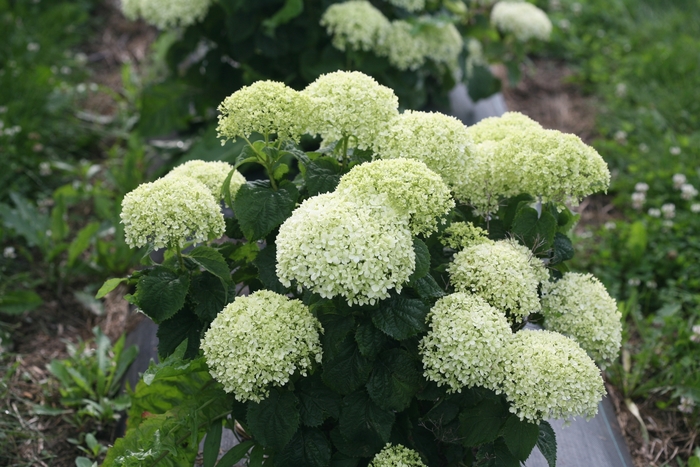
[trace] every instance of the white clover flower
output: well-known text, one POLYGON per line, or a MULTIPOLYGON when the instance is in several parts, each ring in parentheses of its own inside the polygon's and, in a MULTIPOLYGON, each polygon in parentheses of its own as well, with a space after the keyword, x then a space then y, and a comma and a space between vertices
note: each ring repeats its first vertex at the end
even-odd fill
POLYGON ((635 186, 635 191, 637 192, 646 193, 649 189, 649 185, 646 183, 642 182, 638 182, 635 186))
POLYGON ((15 248, 11 246, 10 246, 3 248, 3 257, 10 259, 15 259, 17 256, 15 248))
POLYGON ((530 257, 522 250, 509 241, 500 241, 474 245, 455 254, 453 261, 447 269, 456 290, 460 292, 471 292, 483 298, 491 305, 508 314, 511 320, 519 322, 531 313, 540 311, 540 303, 537 290, 541 277, 534 268, 530 257))
POLYGON ((558 332, 575 340, 594 360, 612 362, 618 355, 621 343, 621 314, 614 299, 610 296, 602 283, 592 275, 567 272, 556 282, 545 282, 542 286, 542 313, 545 318, 545 325, 547 329, 558 332))
POLYGON ((208 11, 213 0, 121 0, 122 13, 131 20, 135 20, 139 17, 143 18, 146 22, 155 26, 161 29, 170 29, 179 26, 185 27, 202 20, 208 11))
POLYGON ((615 230, 617 226, 617 224, 613 221, 607 221, 609 222, 605 222, 604 227, 607 230, 615 230))
POLYGON ((45 161, 40 163, 39 168, 39 172, 41 176, 46 176, 51 175, 52 171, 51 164, 50 162, 45 161))
POLYGON ((488 232, 476 226, 469 222, 453 222, 444 231, 440 238, 441 243, 445 246, 455 250, 460 250, 476 244, 491 242, 488 238, 488 232))
POLYGON ((340 295, 344 296, 350 304, 365 304, 388 298, 390 290, 395 289, 399 292, 415 269, 415 255, 412 238, 406 219, 400 216, 389 206, 374 205, 366 207, 361 200, 351 201, 334 193, 327 193, 309 199, 302 203, 282 225, 276 240, 277 252, 277 274, 281 282, 288 287, 294 281, 325 298, 330 298, 340 295))
POLYGON ((502 362, 506 341, 513 335, 504 313, 491 306, 481 297, 467 293, 456 293, 442 298, 436 302, 427 318, 430 329, 419 345, 425 371, 424 376, 429 380, 437 382, 439 386, 448 385, 448 392, 461 392, 462 388, 482 387, 498 391, 504 377, 502 362))
POLYGON ((647 288, 652 289, 656 289, 658 285, 655 281, 651 280, 650 280, 645 283, 645 284, 647 288))
POLYGON ((619 130, 614 134, 614 137, 615 141, 621 144, 626 144, 627 140, 627 134, 625 131, 619 130))
POLYGON ((342 177, 336 191, 339 195, 356 199, 361 203, 372 205, 390 205, 398 214, 407 217, 410 229, 414 235, 422 234, 427 235, 437 230, 437 220, 446 215, 455 206, 450 191, 439 175, 432 171, 422 162, 408 159, 394 159, 392 160, 379 160, 358 165, 342 177), (370 203, 366 200, 377 197, 381 198, 370 203))
POLYGON ((567 419, 577 416, 594 417, 598 410, 598 404, 605 393, 602 377, 594 362, 576 342, 556 332, 537 330, 520 330, 506 344, 504 368, 506 375, 503 385, 506 398, 511 404, 510 411, 523 420, 537 424, 544 419, 552 418, 567 419))
POLYGON ((406 158, 422 161, 432 170, 439 174, 451 189, 462 182, 473 151, 473 144, 465 126, 456 118, 439 113, 420 112, 407 110, 392 121, 382 133, 375 143, 375 151, 379 158, 384 159, 406 158))
POLYGON ((646 194, 643 192, 634 192, 631 197, 632 201, 633 208, 638 209, 642 209, 643 205, 646 200, 646 194))
POLYGON ((692 205, 691 203, 690 209, 692 213, 700 213, 700 203, 693 203, 692 205))
POLYGON ((649 147, 645 143, 641 143, 639 146, 639 151, 643 153, 647 153, 649 151, 649 147))
POLYGON ((667 219, 673 219, 675 216, 676 212, 676 208, 674 204, 672 203, 666 203, 661 206, 661 214, 662 212, 664 218, 667 219))
POLYGON ((657 218, 661 216, 661 210, 657 208, 651 208, 648 210, 648 214, 649 216, 657 218))
POLYGON ((549 40, 552 28, 552 24, 545 12, 530 3, 524 2, 518 2, 500 1, 493 8, 491 12, 491 23, 502 32, 511 33, 521 42, 525 42, 532 38, 546 41, 549 40))
POLYGON ((681 193, 681 198, 685 200, 690 200, 694 198, 694 197, 698 195, 698 191, 693 185, 686 183, 680 186, 681 193))
POLYGON ((383 43, 378 45, 376 53, 381 56, 386 56, 391 65, 401 70, 415 70, 422 66, 425 62, 425 45, 412 24, 402 20, 394 20, 387 31, 383 43))
POLYGON ((691 329, 693 334, 691 335, 690 339, 691 341, 696 343, 700 343, 700 325, 693 325, 691 329))
POLYGON ((692 398, 688 398, 683 396, 681 396, 680 401, 680 403, 677 408, 680 412, 687 414, 692 414, 696 405, 695 402, 692 398))
POLYGON ((641 284, 641 280, 638 278, 632 278, 628 279, 628 285, 632 287, 637 287, 641 284))
POLYGON ((627 87, 625 83, 618 83, 615 88, 615 94, 618 98, 622 98, 626 96, 627 92, 627 87))
POLYGON ((672 155, 680 155, 681 151, 680 147, 674 146, 675 147, 671 147, 670 150, 669 150, 672 155))
POLYGON ((415 451, 398 444, 394 446, 387 444, 379 453, 375 455, 368 467, 427 467, 422 461, 420 455, 415 451))
POLYGON ((310 111, 310 102, 307 96, 290 88, 283 83, 272 81, 258 81, 249 86, 245 86, 226 98, 218 108, 221 113, 218 118, 218 136, 225 139, 234 139, 240 136, 248 138, 254 132, 266 135, 276 134, 279 140, 291 139, 297 142, 305 131, 308 124, 306 119, 310 111))
POLYGON ((685 175, 683 174, 678 173, 673 175, 672 179, 674 186, 675 189, 680 189, 682 185, 686 183, 687 179, 685 175))
POLYGON ((327 33, 332 36, 333 46, 342 51, 346 49, 370 51, 375 49, 377 45, 382 43, 390 26, 389 21, 380 11, 367 1, 363 0, 352 0, 341 3, 335 3, 328 7, 321 18, 320 25, 326 28, 327 33))
POLYGON ((124 225, 125 241, 132 247, 140 247, 150 243, 157 249, 165 247, 181 246, 188 241, 201 242, 220 237, 225 232, 225 223, 217 199, 213 197, 206 185, 189 177, 164 177, 153 182, 140 185, 125 196, 122 203, 121 221, 124 225))
MULTIPOLYGON (((174 168, 167 176, 186 176, 191 177, 203 183, 210 191, 216 199, 223 199, 223 195, 222 190, 223 184, 229 173, 234 168, 231 164, 220 161, 213 161, 191 160, 174 168)), ((246 179, 237 171, 235 171, 230 182, 230 192, 232 197, 234 197, 239 188, 246 183, 246 179)))
POLYGON ((385 0, 389 3, 393 5, 404 9, 410 12, 414 12, 422 10, 425 8, 425 0, 385 0))
POLYGON ((371 147, 380 133, 398 113, 398 99, 391 88, 380 85, 371 77, 359 72, 340 71, 322 75, 302 92, 311 99, 312 106, 309 115, 310 120, 309 125, 311 134, 319 134, 324 140, 335 141, 351 136, 350 143, 360 149, 367 149, 371 147))
POLYGON ((672 227, 673 227, 674 223, 672 220, 664 220, 662 223, 663 227, 667 228, 668 229, 672 227))
POLYGON ((238 297, 218 314, 200 344, 212 376, 223 385, 225 391, 233 394, 237 400, 259 402, 268 396, 270 386, 284 386, 296 371, 304 377, 315 362, 320 363, 323 355, 318 334, 323 332, 321 324, 301 301, 294 300, 267 290, 260 290, 247 297, 238 297))

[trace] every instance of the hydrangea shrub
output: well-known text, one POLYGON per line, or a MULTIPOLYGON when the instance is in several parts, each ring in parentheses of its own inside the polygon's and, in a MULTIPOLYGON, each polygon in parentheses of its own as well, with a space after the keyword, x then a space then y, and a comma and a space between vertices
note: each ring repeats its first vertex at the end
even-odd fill
POLYGON ((166 458, 171 465, 192 465, 204 433, 204 464, 214 466, 223 425, 236 426, 249 437, 224 455, 228 466, 245 458, 249 466, 517 466, 537 447, 552 466, 556 461, 556 442, 548 418, 593 417, 605 388, 594 359, 614 359, 620 347, 620 317, 614 302, 593 276, 567 272, 574 251, 567 235, 576 219, 563 202, 606 185, 609 176, 590 147, 542 144, 542 139, 564 140, 521 115, 511 114, 468 129, 452 118, 436 113, 398 112, 395 94, 358 71, 325 74, 300 93, 270 81, 237 91, 224 102, 218 133, 224 139, 256 132, 261 137, 248 143, 234 166, 201 161, 186 163, 156 182, 140 186, 126 197, 122 212, 128 241, 166 249, 164 259, 126 278, 107 281, 101 295, 125 281, 135 289, 128 299, 158 324, 160 364, 151 366, 133 393, 127 434, 110 449, 105 465, 151 465, 166 458), (473 171, 482 179, 466 179, 462 169, 480 163, 482 145, 503 147, 495 152, 524 160, 542 155, 539 174, 532 165, 528 176, 544 178, 561 175, 561 167, 580 169, 557 183, 557 194, 528 191, 539 184, 510 174, 507 191, 492 190, 488 211, 477 201, 484 187, 499 186, 500 171, 473 171), (238 164, 259 163, 266 178, 239 183, 238 164), (297 142, 302 133, 318 136, 316 151, 303 151, 297 142), (524 328, 543 321, 547 331, 524 328), (224 217, 222 206, 232 209, 234 216, 224 217))

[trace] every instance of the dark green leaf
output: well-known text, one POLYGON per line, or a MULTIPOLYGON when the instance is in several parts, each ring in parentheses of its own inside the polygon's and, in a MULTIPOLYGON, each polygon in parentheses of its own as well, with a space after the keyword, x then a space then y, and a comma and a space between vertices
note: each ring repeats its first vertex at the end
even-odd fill
POLYGON ((67 263, 69 267, 73 265, 80 254, 84 252, 89 246, 92 239, 99 229, 100 225, 98 222, 91 222, 81 229, 71 243, 68 249, 68 261, 67 263))
POLYGON ((187 85, 180 81, 167 81, 149 85, 144 88, 140 95, 141 111, 139 121, 136 128, 139 134, 144 137, 152 137, 166 135, 176 130, 184 129, 190 117, 189 106, 191 91, 187 85))
POLYGON ((553 244, 553 254, 551 264, 556 264, 572 259, 574 256, 574 248, 570 240, 567 236, 557 232, 554 237, 553 244))
POLYGON ((340 179, 343 174, 343 169, 334 157, 327 156, 318 158, 314 160, 309 160, 305 165, 305 173, 304 177, 308 191, 311 196, 332 191, 336 188, 340 179))
POLYGON ((206 322, 211 322, 223 309, 228 302, 229 297, 235 297, 235 290, 233 285, 228 288, 224 288, 220 279, 212 274, 206 272, 194 277, 191 284, 190 297, 195 304, 193 308, 194 313, 202 320, 206 322))
POLYGON ((463 409, 460 415, 460 433, 463 437, 462 443, 467 447, 473 447, 494 441, 498 436, 501 428, 510 414, 507 409, 501 401, 492 399, 484 399, 476 407, 463 409))
POLYGON ((291 439, 299 426, 300 416, 298 405, 298 400, 294 394, 284 389, 275 389, 270 390, 270 395, 259 403, 252 403, 248 406, 247 423, 253 437, 262 444, 277 450, 282 449, 291 439))
POLYGON ((354 336, 349 335, 337 345, 335 353, 326 352, 324 345, 323 364, 323 380, 325 384, 335 391, 341 394, 348 394, 354 391, 366 383, 372 368, 372 362, 363 356, 354 340, 354 336))
POLYGON ((244 236, 237 219, 234 217, 226 217, 225 219, 226 227, 225 234, 228 238, 238 240, 243 239, 244 236))
POLYGON ((542 421, 539 426, 539 432, 536 444, 538 448, 547 461, 549 466, 550 467, 556 467, 557 453, 557 445, 555 432, 548 421, 542 421))
POLYGON ((13 291, 5 291, 3 295, 0 298, 0 312, 7 314, 20 314, 34 309, 41 305, 44 302, 36 292, 27 290, 15 290, 13 291))
POLYGON ((511 454, 519 460, 524 461, 528 458, 538 439, 539 429, 538 425, 520 420, 515 414, 509 416, 501 430, 501 435, 504 439, 506 445, 511 454))
POLYGON ((387 339, 386 335, 374 326, 371 322, 367 321, 359 325, 355 333, 355 339, 362 355, 368 358, 374 358, 379 353, 387 339))
POLYGON ((295 207, 299 194, 295 186, 290 183, 282 186, 276 191, 271 188, 268 181, 254 181, 247 183, 240 188, 233 203, 233 208, 245 237, 252 242, 263 238, 271 232, 290 216, 295 207))
POLYGON ((135 297, 141 310, 155 322, 159 323, 171 317, 183 307, 189 286, 189 276, 185 273, 178 273, 164 267, 156 266, 147 275, 141 276, 138 282, 135 297))
POLYGON ((431 259, 430 252, 426 244, 421 240, 417 238, 413 238, 413 245, 416 257, 415 262, 415 269, 409 279, 410 284, 415 282, 415 281, 424 277, 427 275, 430 269, 430 261, 431 259))
POLYGON ((501 85, 500 80, 494 77, 487 66, 483 65, 474 66, 467 82, 468 93, 471 99, 475 102, 488 97, 500 91, 501 85))
MULTIPOLYGON (((343 346, 346 336, 355 330, 355 321, 353 317, 349 315, 343 315, 327 313, 318 313, 318 318, 322 325, 324 332, 322 336, 322 344, 324 351, 324 357, 332 358, 335 357, 343 346)), ((332 306, 331 302, 325 302, 323 307, 335 311, 332 306)))
POLYGON ((266 247, 259 251, 256 258, 253 262, 259 272, 259 278, 265 288, 284 295, 289 290, 280 282, 276 272, 276 247, 274 243, 266 244, 266 247))
POLYGON ((95 297, 96 299, 100 299, 104 297, 118 287, 122 282, 126 282, 128 278, 112 278, 105 281, 98 291, 95 297))
POLYGON ((300 408, 301 422, 305 425, 311 427, 316 427, 320 425, 329 417, 338 418, 340 412, 341 398, 339 395, 324 385, 319 377, 313 376, 301 380, 297 385, 297 389, 296 393, 300 403, 300 408))
POLYGON ((193 260, 197 265, 219 278, 224 284, 231 284, 231 272, 223 256, 218 251, 213 248, 205 246, 198 246, 183 256, 185 256, 193 260))
POLYGON ((437 425, 444 425, 449 423, 456 418, 459 413, 460 407, 456 403, 446 400, 440 400, 424 417, 424 418, 431 421, 437 425))
POLYGON ((571 212, 568 208, 564 208, 561 212, 559 212, 557 217, 558 231, 563 234, 568 234, 580 218, 580 214, 575 214, 571 212))
POLYGON ((275 464, 277 467, 297 467, 301 466, 316 467, 324 467, 328 465, 331 459, 331 447, 329 441, 320 429, 310 428, 303 428, 298 430, 292 439, 280 453, 275 464))
POLYGON ((218 458, 219 450, 221 444, 222 430, 223 429, 222 420, 216 420, 211 424, 204 440, 203 453, 203 467, 214 467, 218 458))
POLYGON ((198 355, 200 339, 200 335, 203 325, 199 319, 189 307, 185 307, 169 319, 164 321, 159 325, 157 333, 158 341, 158 353, 161 358, 166 357, 174 352, 177 347, 187 338, 188 342, 184 358, 192 358, 198 355))
POLYGON ((216 465, 216 467, 232 467, 242 459, 243 459, 253 445, 254 443, 251 441, 244 441, 244 442, 233 447, 223 456, 216 465))
POLYGON ((502 220, 503 226, 505 230, 510 230, 512 226, 513 221, 515 218, 518 211, 524 207, 527 207, 535 200, 530 194, 521 194, 507 199, 505 205, 499 209, 499 216, 502 220))
POLYGON ((331 457, 330 467, 357 467, 359 459, 354 457, 350 457, 346 455, 341 452, 337 452, 331 457))
POLYGON ((554 236, 557 229, 557 225, 556 220, 550 212, 544 210, 539 217, 536 209, 530 207, 526 207, 519 210, 513 221, 512 230, 513 235, 531 249, 536 252, 542 252, 551 248, 554 236))
POLYGON ((402 411, 408 407, 413 397, 420 389, 421 373, 417 367, 416 363, 406 351, 399 349, 391 349, 381 354, 374 365, 372 373, 366 387, 371 398, 380 407, 387 410, 402 411))
POLYGON ((385 410, 376 405, 369 397, 365 391, 358 391, 344 398, 339 421, 340 432, 345 439, 354 444, 358 444, 358 453, 362 456, 371 455, 374 450, 379 451, 389 439, 395 418, 394 411, 385 410))
POLYGON ((445 290, 439 286, 435 279, 429 274, 409 284, 411 288, 413 288, 420 297, 425 300, 437 299, 446 295, 445 290))
POLYGON ((418 299, 412 299, 399 296, 392 296, 392 297, 380 303, 379 309, 372 314, 372 320, 376 327, 391 337, 398 340, 406 339, 426 330, 427 326, 425 322, 426 317, 430 309, 425 303, 418 299))
POLYGON ((256 445, 250 453, 248 467, 262 467, 264 459, 264 449, 262 445, 256 445))

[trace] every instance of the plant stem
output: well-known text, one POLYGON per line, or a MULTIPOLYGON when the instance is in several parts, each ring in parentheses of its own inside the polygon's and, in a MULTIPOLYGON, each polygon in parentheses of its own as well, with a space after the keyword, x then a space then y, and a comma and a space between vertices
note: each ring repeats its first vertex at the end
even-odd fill
POLYGON ((176 243, 176 251, 180 266, 181 270, 185 270, 183 258, 182 257, 181 248, 179 244, 180 243, 176 243))

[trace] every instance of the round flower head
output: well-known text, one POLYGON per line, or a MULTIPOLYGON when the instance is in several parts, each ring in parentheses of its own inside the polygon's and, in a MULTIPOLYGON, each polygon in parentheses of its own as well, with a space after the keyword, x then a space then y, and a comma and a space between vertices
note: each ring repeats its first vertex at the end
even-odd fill
POLYGON ((565 419, 577 416, 593 417, 598 412, 598 404, 605 393, 603 382, 599 369, 586 353, 572 340, 558 333, 539 330, 521 330, 510 339, 505 348, 505 379, 503 385, 504 393, 511 406, 510 411, 523 420, 534 423, 549 418, 565 419))
POLYGON ((462 179, 468 165, 473 151, 471 139, 468 134, 465 126, 458 119, 439 113, 407 111, 393 120, 375 143, 375 151, 381 159, 405 158, 418 160, 423 162, 432 170, 439 174, 450 187, 459 183, 462 179))
POLYGON ((150 243, 157 249, 165 247, 181 246, 188 241, 203 242, 211 238, 217 238, 224 234, 225 224, 217 199, 213 197, 206 185, 192 178, 171 176, 159 179, 154 182, 142 184, 127 194, 122 201, 121 219, 123 223, 126 243, 133 247, 140 247, 150 243))
POLYGON ((546 41, 549 40, 552 29, 552 24, 545 12, 530 3, 522 2, 501 1, 494 6, 491 15, 491 23, 500 30, 507 33, 512 33, 520 42, 525 42, 532 38, 546 41))
POLYGON ((455 254, 452 264, 447 268, 454 286, 457 291, 474 293, 482 297, 491 305, 507 313, 512 320, 518 322, 529 314, 541 310, 537 291, 539 283, 538 277, 530 262, 530 257, 521 250, 515 247, 508 241, 499 241, 478 244, 465 249, 455 254))
MULTIPOLYGON (((192 160, 176 167, 168 173, 167 177, 176 176, 186 176, 194 178, 206 185, 212 194, 217 199, 223 199, 222 188, 223 184, 228 175, 233 168, 229 163, 218 161, 214 161, 208 162, 200 160, 192 160)), ((233 198, 240 187, 246 183, 246 179, 237 171, 235 171, 230 182, 230 191, 233 198)))
POLYGON ((518 112, 507 112, 499 117, 489 117, 484 119, 473 125, 468 127, 467 131, 476 144, 482 143, 486 141, 499 141, 514 134, 518 135, 525 132, 543 129, 540 124, 525 115, 518 112))
POLYGON ((406 159, 395 159, 393 160, 380 160, 355 166, 351 171, 342 177, 336 191, 340 195, 360 199, 379 196, 385 200, 382 204, 389 203, 399 215, 409 218, 409 227, 413 234, 429 234, 437 230, 437 219, 445 215, 454 207, 449 188, 445 185, 440 176, 429 170, 423 162, 406 159))
POLYGON ((405 447, 399 444, 394 446, 387 444, 379 453, 375 455, 368 467, 427 467, 422 461, 419 454, 415 451, 405 447))
POLYGON ((324 140, 337 141, 345 137, 351 137, 350 143, 361 150, 371 147, 377 136, 398 113, 398 99, 391 89, 378 84, 374 79, 360 72, 351 72, 339 71, 320 76, 303 91, 311 99, 312 105, 310 116, 310 133, 320 135, 324 140))
POLYGON ((127 18, 134 20, 139 17, 143 18, 146 22, 155 26, 161 29, 167 29, 179 26, 185 27, 202 20, 208 11, 212 0, 122 0, 122 11, 127 18))
POLYGON ((469 222, 453 222, 444 231, 440 239, 442 244, 454 250, 460 250, 477 244, 491 242, 488 238, 488 232, 476 226, 469 222))
POLYGON ((240 136, 248 138, 254 132, 270 135, 276 134, 278 139, 282 140, 289 139, 298 141, 305 131, 307 124, 306 118, 309 114, 310 104, 307 96, 292 89, 280 82, 268 81, 258 81, 249 86, 245 86, 226 98, 218 108, 220 112, 217 130, 219 137, 226 139, 234 139, 240 136))
POLYGON ((391 207, 380 205, 369 206, 340 197, 333 192, 307 199, 282 225, 276 240, 277 250, 277 275, 282 283, 289 286, 293 280, 325 298, 343 295, 349 303, 365 304, 388 298, 390 290, 395 288, 398 293, 415 269, 415 255, 412 238, 405 219, 401 218, 391 207))
POLYGON ((377 44, 382 42, 390 24, 388 19, 377 9, 366 0, 351 0, 346 2, 333 4, 324 12, 320 23, 332 37, 333 46, 343 51, 348 47, 353 50, 362 50, 367 51, 374 50, 377 44))
POLYGON ((415 70, 422 66, 425 62, 425 45, 423 41, 416 33, 412 24, 402 20, 394 20, 387 31, 383 43, 377 46, 376 53, 381 56, 386 56, 391 64, 395 67, 401 70, 415 70))
POLYGON ((590 274, 566 273, 556 282, 544 282, 542 290, 542 311, 547 329, 558 332, 572 338, 597 361, 611 361, 617 357, 621 343, 621 314, 614 299, 607 292, 602 283, 590 274))
POLYGON ((478 296, 466 293, 456 293, 442 298, 436 302, 428 317, 430 329, 419 345, 426 378, 449 387, 448 392, 459 392, 464 387, 469 388, 476 386, 497 390, 501 384, 504 376, 501 363, 506 342, 513 335, 504 313, 491 306, 484 300, 478 296))
POLYGON ((531 269, 539 284, 548 280, 550 276, 548 271, 541 259, 534 255, 534 253, 527 247, 517 242, 514 238, 511 238, 503 241, 510 243, 511 246, 519 251, 528 258, 531 269))
POLYGON ((233 394, 237 400, 259 402, 268 396, 270 386, 284 386, 289 380, 290 376, 297 372, 304 376, 314 361, 320 363, 323 355, 318 334, 323 332, 321 324, 301 301, 294 300, 267 290, 260 290, 249 296, 237 298, 219 313, 204 336, 201 346, 212 376, 223 385, 225 391, 233 394))
POLYGON ((442 64, 453 70, 458 69, 458 58, 464 46, 464 43, 461 35, 453 23, 435 23, 432 19, 423 20, 423 26, 420 30, 420 37, 424 44, 425 50, 425 56, 438 64, 442 64))
POLYGON ((397 7, 402 8, 410 12, 414 12, 422 10, 425 8, 425 0, 385 0, 389 3, 397 7))

